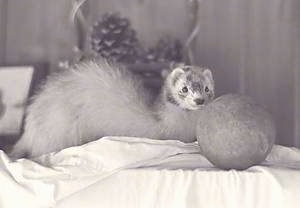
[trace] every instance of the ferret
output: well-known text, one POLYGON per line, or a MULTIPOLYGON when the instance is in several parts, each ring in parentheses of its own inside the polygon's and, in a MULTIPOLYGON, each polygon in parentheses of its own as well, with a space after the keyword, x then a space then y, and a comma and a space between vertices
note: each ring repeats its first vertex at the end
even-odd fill
POLYGON ((43 154, 61 150, 68 147, 79 145, 98 139, 104 136, 122 136, 143 137, 155 139, 177 139, 187 143, 196 140, 195 129, 197 116, 195 112, 214 98, 214 83, 211 70, 195 66, 179 65, 170 70, 165 79, 159 96, 153 101, 148 90, 144 86, 142 82, 123 66, 100 59, 84 61, 75 65, 69 70, 50 76, 27 108, 24 128, 24 132, 20 139, 14 146, 10 155, 13 158, 27 157, 32 158, 43 154))

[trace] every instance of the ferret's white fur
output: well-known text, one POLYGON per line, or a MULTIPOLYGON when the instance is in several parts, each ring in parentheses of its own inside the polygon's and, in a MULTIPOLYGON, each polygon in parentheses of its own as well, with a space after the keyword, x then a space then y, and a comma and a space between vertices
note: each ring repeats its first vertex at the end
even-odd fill
POLYGON ((155 104, 151 103, 150 97, 140 81, 135 78, 127 71, 121 67, 112 65, 103 60, 99 61, 88 61, 78 64, 71 70, 50 77, 40 91, 34 98, 32 104, 28 107, 25 122, 24 132, 21 138, 16 144, 11 153, 12 158, 18 158, 28 154, 29 157, 33 157, 72 146, 79 145, 106 136, 129 136, 146 137, 156 139, 178 139, 185 142, 190 142, 195 140, 195 126, 197 116, 194 111, 186 110, 176 105, 166 102, 164 96, 158 97, 155 104))

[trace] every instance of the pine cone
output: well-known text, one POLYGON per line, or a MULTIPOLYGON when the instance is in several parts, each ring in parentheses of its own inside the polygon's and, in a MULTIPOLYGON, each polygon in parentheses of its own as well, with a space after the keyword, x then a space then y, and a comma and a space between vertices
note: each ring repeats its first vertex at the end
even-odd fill
POLYGON ((115 61, 129 63, 135 62, 135 57, 137 56, 140 45, 136 36, 136 32, 131 27, 129 20, 125 18, 120 17, 119 14, 112 14, 108 13, 108 14, 103 15, 101 19, 93 25, 90 41, 91 47, 95 55, 99 55, 105 58, 113 59, 115 61))

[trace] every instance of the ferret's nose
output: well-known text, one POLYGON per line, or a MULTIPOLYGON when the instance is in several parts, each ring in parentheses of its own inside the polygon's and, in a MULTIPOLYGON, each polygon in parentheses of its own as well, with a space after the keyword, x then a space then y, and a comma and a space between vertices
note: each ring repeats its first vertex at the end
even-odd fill
POLYGON ((197 105, 202 105, 204 103, 204 99, 198 98, 196 99, 194 99, 194 101, 196 104, 197 105))

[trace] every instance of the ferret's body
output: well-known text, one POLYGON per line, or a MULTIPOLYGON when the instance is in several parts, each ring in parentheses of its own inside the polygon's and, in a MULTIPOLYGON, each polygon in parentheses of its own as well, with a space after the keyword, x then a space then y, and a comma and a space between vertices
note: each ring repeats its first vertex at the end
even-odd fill
POLYGON ((112 65, 103 60, 98 61, 89 61, 78 64, 73 69, 50 77, 39 93, 34 98, 32 104, 28 107, 25 122, 24 134, 14 147, 11 154, 15 159, 26 155, 30 157, 38 156, 42 154, 60 150, 67 147, 78 145, 106 136, 129 136, 146 137, 156 139, 178 139, 189 143, 195 139, 195 131, 196 115, 193 110, 188 110, 177 105, 172 97, 172 91, 167 86, 174 83, 173 76, 169 75, 163 88, 161 95, 154 102, 148 99, 151 97, 140 81, 135 78, 127 71, 121 67, 112 65), (168 102, 172 98, 173 102, 168 102))

